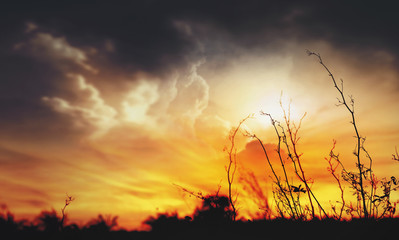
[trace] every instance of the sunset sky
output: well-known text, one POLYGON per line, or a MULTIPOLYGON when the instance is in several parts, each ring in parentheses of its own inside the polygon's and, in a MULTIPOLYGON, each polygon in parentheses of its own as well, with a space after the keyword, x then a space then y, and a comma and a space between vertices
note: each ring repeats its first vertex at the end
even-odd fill
MULTIPOLYGON (((227 193, 225 166, 228 162, 223 148, 229 145, 228 136, 230 129, 250 113, 255 115, 245 123, 244 128, 262 139, 272 155, 277 141, 269 120, 259 114, 261 110, 271 114, 278 120, 283 120, 279 104, 280 96, 286 109, 291 100, 291 119, 297 122, 306 111, 300 134, 299 150, 303 153, 303 163, 309 177, 314 180, 313 189, 326 205, 339 198, 339 191, 327 170, 326 158, 332 146, 333 139, 337 140, 336 150, 348 168, 353 169, 355 141, 349 113, 342 107, 336 107, 338 93, 333 87, 331 80, 316 58, 307 56, 305 49, 320 53, 336 78, 343 79, 345 93, 354 97, 360 135, 367 137, 366 146, 374 160, 375 171, 379 178, 399 175, 399 163, 390 160, 399 142, 399 16, 395 7, 377 2, 329 3, 322 1, 206 1, 157 1, 153 0, 94 3, 49 1, 35 1, 3 3, 1 8, 0 73, 0 204, 4 204, 19 218, 33 218, 42 210, 59 209, 63 206, 66 192, 77 199, 66 209, 71 221, 83 224, 100 214, 119 215, 119 224, 129 229, 138 228, 144 219, 157 213, 177 211, 182 215, 191 213, 200 202, 179 189, 176 184, 196 192, 213 195, 221 185, 221 193, 227 193)), ((273 208, 270 173, 259 145, 239 132, 237 139, 238 170, 235 187, 239 193, 238 202, 240 217, 253 217, 261 212, 241 180, 252 171, 258 179, 273 208)))

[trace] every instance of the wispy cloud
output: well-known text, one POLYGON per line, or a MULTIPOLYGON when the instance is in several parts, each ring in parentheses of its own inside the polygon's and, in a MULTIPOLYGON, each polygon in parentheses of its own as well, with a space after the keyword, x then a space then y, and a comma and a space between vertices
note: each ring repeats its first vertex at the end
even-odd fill
POLYGON ((94 129, 90 137, 94 139, 103 136, 108 133, 111 129, 125 125, 134 124, 138 125, 145 129, 155 130, 159 134, 167 134, 171 127, 175 128, 176 124, 184 131, 189 130, 194 134, 194 125, 196 120, 202 115, 203 111, 207 108, 209 99, 209 86, 205 79, 198 74, 197 70, 201 63, 202 62, 194 63, 187 69, 180 70, 169 78, 162 82, 143 76, 138 79, 128 87, 127 93, 118 97, 118 101, 114 101, 114 107, 107 103, 107 96, 101 94, 100 90, 92 83, 88 83, 88 81, 83 75, 77 74, 67 74, 72 83, 70 87, 73 94, 77 96, 79 100, 68 99, 68 97, 54 96, 43 96, 41 100, 48 105, 55 111, 69 116, 77 127, 89 127, 94 129))
POLYGON ((177 93, 176 96, 170 104, 168 111, 168 113, 173 119, 173 116, 179 116, 179 119, 176 120, 182 124, 187 125, 192 127, 196 120, 208 106, 209 98, 209 86, 206 80, 202 76, 198 74, 198 69, 204 61, 199 61, 199 62, 192 64, 189 69, 186 70, 186 72, 181 73, 176 84, 177 93))
POLYGON ((123 115, 123 119, 128 122, 133 122, 138 124, 142 124, 152 120, 148 115, 148 111, 152 104, 159 100, 159 96, 160 94, 157 83, 145 80, 141 80, 132 90, 130 90, 125 99, 121 102, 123 115))
POLYGON ((21 51, 24 51, 30 54, 34 57, 38 59, 46 61, 58 67, 63 68, 65 64, 73 63, 92 73, 96 73, 99 71, 88 63, 88 57, 86 52, 78 48, 71 45, 64 36, 57 37, 49 33, 39 31, 39 26, 32 22, 28 22, 26 28, 26 34, 28 34, 29 38, 27 41, 18 43, 14 45, 14 49, 21 51))
POLYGON ((117 111, 113 108, 105 103, 98 90, 92 85, 87 83, 85 78, 80 75, 72 75, 71 78, 76 81, 78 86, 77 93, 87 96, 81 103, 72 104, 68 101, 62 98, 56 97, 49 97, 45 96, 41 98, 43 101, 51 106, 55 111, 69 115, 73 118, 74 122, 77 126, 82 126, 89 125, 95 128, 95 132, 91 136, 95 138, 103 135, 111 128, 118 124, 118 120, 116 119, 117 111))

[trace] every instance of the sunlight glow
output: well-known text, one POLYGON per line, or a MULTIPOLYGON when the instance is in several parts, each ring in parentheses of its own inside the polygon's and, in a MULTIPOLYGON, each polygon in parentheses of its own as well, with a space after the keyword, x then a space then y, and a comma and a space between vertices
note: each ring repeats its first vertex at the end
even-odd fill
POLYGON ((144 80, 141 80, 138 84, 134 89, 130 91, 125 101, 122 102, 122 106, 125 120, 131 122, 142 124, 148 121, 148 117, 147 113, 151 105, 156 102, 159 98, 158 89, 158 85, 144 80))

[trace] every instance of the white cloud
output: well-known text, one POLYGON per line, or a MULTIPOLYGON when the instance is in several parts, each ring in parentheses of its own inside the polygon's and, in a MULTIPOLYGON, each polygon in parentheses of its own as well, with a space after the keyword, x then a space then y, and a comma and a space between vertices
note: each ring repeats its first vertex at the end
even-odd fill
POLYGON ((57 97, 42 97, 42 100, 51 106, 55 111, 69 115, 73 117, 74 123, 78 126, 83 126, 88 124, 96 129, 90 137, 95 138, 105 135, 111 128, 119 124, 117 118, 116 120, 117 112, 113 107, 107 105, 101 97, 99 91, 92 85, 87 83, 84 77, 80 75, 75 75, 71 76, 77 83, 79 93, 88 95, 84 102, 75 104, 75 105, 64 99, 57 97))
MULTIPOLYGON (((74 73, 71 77, 75 81, 74 94, 78 99, 67 99, 61 96, 45 96, 41 99, 50 106, 53 110, 63 114, 69 115, 77 126, 91 126, 94 130, 92 137, 102 136, 117 126, 134 124, 147 129, 157 128, 161 134, 167 131, 179 129, 183 131, 189 130, 194 134, 195 122, 207 107, 209 99, 209 86, 206 80, 198 74, 198 69, 204 62, 203 60, 195 62, 185 69, 178 69, 172 74, 163 79, 155 78, 150 74, 146 73, 134 79, 131 89, 128 89, 127 94, 122 94, 116 98, 112 96, 113 107, 106 103, 107 96, 101 96, 97 87, 87 82, 86 78, 76 73, 80 72, 78 66, 93 73, 98 73, 97 69, 89 63, 89 54, 96 54, 96 49, 90 48, 82 49, 71 45, 64 36, 55 36, 49 33, 42 32, 39 26, 32 22, 27 22, 25 33, 30 39, 14 45, 15 50, 23 51, 38 59, 43 60, 62 71, 67 76, 74 73)), ((193 37, 193 33, 189 24, 176 21, 174 27, 186 37, 193 37)), ((115 51, 114 41, 105 39, 102 51, 111 52, 115 51)))
MULTIPOLYGON (((194 135, 195 122, 207 107, 209 99, 209 86, 206 80, 198 73, 198 69, 204 62, 203 60, 192 63, 186 69, 178 69, 172 74, 163 79, 155 78, 150 74, 144 73, 130 82, 132 87, 128 89, 126 94, 111 98, 113 105, 109 105, 106 101, 108 96, 101 95, 99 89, 94 85, 88 83, 87 79, 78 73, 85 70, 95 73, 99 72, 96 68, 88 63, 90 54, 96 54, 96 49, 90 48, 82 49, 74 46, 63 36, 55 36, 49 33, 42 32, 39 26, 32 22, 27 22, 25 32, 30 39, 14 45, 15 50, 24 51, 37 59, 44 61, 59 69, 66 75, 73 79, 72 90, 77 99, 72 99, 61 96, 45 96, 41 99, 55 111, 70 116, 76 126, 92 130, 91 137, 95 138, 103 136, 116 127, 123 127, 132 124, 141 128, 151 130, 155 127, 160 134, 165 134, 170 131, 175 131, 180 128, 181 132, 191 131, 194 135), (75 67, 80 65, 81 69, 75 67)), ((183 22, 176 22, 175 27, 187 37, 193 37, 191 26, 183 22)), ((104 46, 100 51, 115 52, 114 41, 105 39, 104 46)))
POLYGON ((124 119, 125 121, 137 123, 141 124, 148 123, 152 120, 147 113, 152 104, 154 104, 159 98, 159 92, 158 85, 154 82, 146 81, 142 79, 135 88, 131 90, 124 101, 122 101, 122 108, 124 119))
POLYGON ((178 70, 173 74, 163 79, 154 79, 148 76, 142 76, 123 99, 121 102, 121 122, 134 123, 153 130, 155 127, 158 133, 163 134, 171 133, 172 130, 174 133, 195 134, 194 130, 196 121, 207 107, 209 99, 209 86, 205 79, 197 73, 198 68, 204 61, 200 61, 192 64, 186 69, 178 70))
POLYGON ((200 62, 193 64, 187 71, 180 75, 176 84, 177 92, 176 96, 169 106, 168 113, 171 115, 176 115, 181 117, 180 121, 182 121, 192 126, 197 118, 201 115, 204 109, 208 106, 209 96, 209 86, 205 79, 197 73, 198 67, 204 62, 200 60, 200 62))
POLYGON ((201 63, 197 63, 181 73, 163 81, 152 79, 148 80, 144 77, 138 80, 126 95, 121 96, 118 107, 113 107, 107 104, 105 100, 101 95, 99 90, 92 84, 87 83, 87 80, 81 75, 68 74, 69 77, 73 79, 75 88, 73 90, 79 100, 71 101, 62 97, 57 96, 51 97, 46 96, 41 99, 50 106, 54 111, 68 115, 73 119, 75 125, 79 127, 85 127, 89 126, 94 130, 90 137, 95 138, 103 136, 109 132, 114 127, 128 125, 132 123, 139 126, 143 130, 145 129, 153 131, 155 127, 158 133, 165 134, 172 130, 180 129, 183 131, 189 130, 194 134, 194 125, 196 121, 208 105, 209 95, 209 87, 206 81, 196 72, 201 63))

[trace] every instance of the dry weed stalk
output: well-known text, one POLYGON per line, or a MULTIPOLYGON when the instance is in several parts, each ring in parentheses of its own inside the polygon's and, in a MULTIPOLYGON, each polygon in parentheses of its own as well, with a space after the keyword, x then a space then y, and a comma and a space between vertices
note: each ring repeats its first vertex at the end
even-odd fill
POLYGON ((305 186, 309 201, 311 209, 312 218, 315 218, 315 210, 313 204, 313 199, 317 204, 321 213, 323 213, 324 217, 328 218, 328 215, 314 194, 310 187, 308 183, 314 181, 310 179, 307 179, 301 163, 301 159, 302 153, 298 153, 297 149, 297 145, 300 139, 298 136, 298 132, 301 126, 303 120, 306 115, 306 112, 300 120, 297 127, 295 123, 291 123, 290 110, 290 106, 289 104, 288 114, 283 107, 280 99, 280 105, 282 109, 287 131, 288 133, 288 137, 285 133, 283 127, 283 134, 286 136, 282 139, 285 139, 284 144, 285 144, 289 159, 290 159, 293 164, 296 175, 305 186), (287 136, 289 140, 287 142, 287 136))
POLYGON ((396 153, 392 154, 392 159, 395 161, 399 161, 399 154, 396 146, 395 148, 395 152, 396 153))
MULTIPOLYGON (((398 182, 395 177, 392 176, 390 180, 382 180, 379 182, 372 170, 373 160, 371 156, 365 147, 366 138, 361 136, 359 132, 356 120, 354 104, 355 103, 354 99, 350 94, 349 99, 345 98, 343 81, 341 78, 341 83, 339 87, 333 75, 321 58, 320 54, 306 50, 307 54, 310 56, 316 56, 320 63, 327 72, 333 83, 334 87, 339 93, 338 103, 337 106, 344 106, 349 113, 350 113, 351 121, 355 134, 356 144, 353 153, 356 158, 355 165, 358 172, 347 171, 339 158, 339 155, 335 155, 333 152, 336 143, 334 140, 334 145, 330 153, 330 159, 327 160, 330 166, 329 170, 338 183, 341 193, 342 207, 338 216, 341 220, 343 208, 346 207, 346 211, 352 218, 355 212, 360 218, 374 218, 378 219, 387 215, 391 216, 395 213, 396 203, 392 204, 390 200, 390 193, 398 188, 398 182), (355 208, 351 202, 350 205, 345 205, 342 186, 339 177, 334 171, 339 164, 342 168, 342 179, 349 184, 350 188, 352 188, 356 197, 356 206, 355 208), (383 191, 383 195, 377 195, 378 182, 383 191), (336 163, 335 167, 333 166, 332 159, 334 159, 336 163), (379 209, 382 208, 383 212, 379 215, 379 209), (368 165, 364 164, 365 161, 364 158, 368 161, 368 165), (361 155, 365 155, 362 159, 361 155)), ((399 161, 399 156, 396 148, 396 155, 392 154, 393 160, 399 161)))
POLYGON ((254 202, 262 212, 262 218, 265 219, 271 219, 272 213, 267 196, 267 195, 262 188, 258 180, 253 171, 249 170, 247 170, 242 173, 240 177, 240 181, 244 184, 244 190, 246 190, 252 197, 252 199, 254 202))
MULTIPOLYGON (((280 176, 278 176, 270 160, 269 156, 261 139, 254 134, 248 136, 254 138, 258 141, 262 148, 265 157, 274 177, 273 182, 277 185, 277 189, 275 190, 273 195, 280 215, 282 218, 286 218, 284 213, 288 211, 288 215, 293 219, 297 219, 298 217, 297 211, 294 209, 296 208, 291 205, 295 204, 293 198, 292 199, 292 201, 288 198, 287 193, 287 191, 282 184, 280 176), (283 208, 280 207, 281 203, 283 206, 283 208)), ((292 192, 290 184, 288 182, 288 177, 287 179, 288 191, 291 195, 292 196, 292 192)))
MULTIPOLYGON (((275 192, 274 196, 281 201, 282 197, 286 200, 286 205, 288 206, 290 214, 289 215, 295 219, 303 218, 303 211, 300 204, 299 199, 300 188, 296 187, 298 189, 297 194, 298 195, 296 199, 294 199, 293 192, 294 192, 293 185, 289 183, 288 177, 285 165, 285 162, 282 156, 282 152, 281 145, 282 142, 286 142, 286 136, 284 132, 284 128, 280 124, 279 122, 274 119, 271 115, 263 112, 260 113, 269 117, 278 139, 277 148, 275 149, 278 155, 279 159, 284 175, 285 182, 286 188, 283 188, 280 181, 280 177, 277 177, 274 173, 276 183, 279 187, 278 191, 275 192), (282 136, 278 130, 277 125, 283 133, 282 136), (287 193, 288 193, 290 198, 288 198, 287 193)), ((267 153, 263 145, 261 140, 254 135, 262 146, 265 155, 267 156, 267 153)), ((268 161, 269 165, 273 172, 275 173, 269 159, 268 161)))
POLYGON ((362 162, 360 156, 361 150, 365 150, 363 144, 365 139, 361 137, 359 133, 355 116, 354 105, 354 98, 351 96, 349 96, 349 103, 345 96, 344 89, 343 81, 341 78, 341 86, 338 86, 337 82, 335 78, 329 69, 324 63, 320 55, 320 54, 307 50, 307 54, 310 56, 314 55, 318 58, 319 62, 325 69, 332 80, 333 84, 335 88, 340 94, 340 98, 338 98, 338 102, 337 106, 343 106, 347 109, 350 114, 351 118, 351 123, 354 129, 356 137, 356 145, 355 149, 353 153, 356 157, 356 167, 359 173, 351 175, 350 181, 351 179, 353 182, 353 186, 360 194, 362 203, 361 207, 363 211, 363 216, 368 219, 369 213, 366 201, 367 201, 364 180, 367 178, 366 175, 368 173, 372 175, 371 165, 373 160, 369 157, 370 164, 370 168, 366 168, 362 162))
POLYGON ((232 186, 234 181, 235 175, 237 168, 236 148, 235 143, 235 138, 242 124, 248 119, 252 117, 252 115, 248 115, 247 117, 241 120, 237 126, 230 131, 229 138, 231 144, 229 148, 225 147, 225 151, 227 151, 228 157, 228 164, 225 168, 227 174, 228 186, 228 196, 230 204, 232 208, 233 212, 232 220, 235 221, 237 216, 237 210, 235 204, 237 200, 238 195, 236 194, 234 201, 233 199, 232 186))
MULTIPOLYGON (((278 140, 276 150, 279 162, 281 166, 282 176, 278 175, 277 167, 273 165, 267 149, 260 138, 255 134, 246 132, 246 136, 254 139, 260 144, 268 166, 272 172, 271 178, 273 182, 272 190, 278 214, 282 218, 288 218, 296 220, 302 220, 313 219, 317 217, 333 218, 341 221, 345 212, 349 217, 372 218, 394 217, 397 202, 391 202, 391 192, 399 189, 399 181, 393 176, 389 179, 384 178, 379 181, 373 172, 373 160, 365 146, 366 138, 361 136, 358 128, 355 114, 354 99, 351 95, 348 100, 344 93, 343 79, 339 86, 335 78, 318 53, 307 51, 309 56, 315 55, 321 64, 327 72, 333 83, 334 88, 338 91, 339 95, 337 106, 344 106, 350 114, 352 126, 354 130, 356 142, 354 151, 356 171, 348 171, 343 164, 339 155, 334 153, 336 143, 335 139, 329 155, 326 159, 328 165, 327 169, 336 181, 340 192, 341 207, 337 210, 336 205, 331 204, 333 215, 329 216, 315 195, 310 186, 313 180, 306 177, 302 162, 302 153, 298 152, 299 132, 305 113, 297 125, 291 121, 290 106, 286 112, 280 99, 280 105, 283 112, 284 126, 267 113, 261 111, 261 115, 267 116, 270 120, 278 140), (345 201, 344 189, 344 182, 353 190, 356 202, 345 201), (290 174, 287 170, 287 161, 294 169, 291 174, 299 178, 300 184, 295 184, 288 179, 290 174), (302 193, 307 195, 308 205, 304 205, 300 203, 302 193), (315 206, 319 208, 319 215, 316 214, 315 206), (341 171, 339 175, 338 171, 339 167, 341 171)), ((233 210, 233 221, 237 216, 236 206, 237 192, 233 201, 232 187, 237 167, 235 140, 236 135, 243 123, 252 116, 248 117, 239 122, 238 126, 231 131, 229 138, 231 146, 225 149, 228 154, 228 164, 226 168, 229 191, 229 200, 233 210)), ((392 156, 392 160, 399 161, 399 155, 396 147, 395 152, 392 156)), ((260 184, 248 185, 252 188, 260 184)), ((258 192, 257 188, 251 190, 258 192)), ((258 196, 265 197, 259 193, 258 196)))
POLYGON ((247 133, 247 136, 251 137, 257 140, 261 147, 269 167, 272 173, 272 179, 275 185, 273 188, 273 195, 279 215, 283 218, 285 218, 287 214, 289 218, 296 219, 300 219, 304 220, 308 218, 308 212, 310 212, 312 218, 315 218, 315 212, 313 204, 313 199, 317 204, 324 217, 329 217, 309 186, 310 179, 306 178, 304 170, 301 163, 301 158, 302 154, 298 153, 297 149, 297 145, 300 138, 298 134, 303 116, 298 126, 291 122, 290 117, 290 108, 287 115, 280 100, 280 104, 283 110, 285 123, 285 128, 268 113, 261 112, 261 114, 269 117, 276 134, 278 141, 276 150, 283 174, 284 180, 281 179, 272 163, 268 153, 261 139, 255 134, 247 133), (286 165, 286 159, 293 165, 295 171, 295 175, 300 181, 302 183, 296 186, 289 182, 286 165), (300 202, 300 193, 306 193, 309 199, 310 209, 306 206, 302 206, 300 202), (282 149, 283 145, 288 155, 285 160, 283 157, 282 149), (302 184, 306 187, 302 188, 302 184))
POLYGON ((60 223, 61 228, 62 230, 64 226, 64 222, 66 217, 65 211, 67 206, 69 206, 71 202, 75 200, 75 198, 66 194, 65 204, 63 208, 61 208, 62 217, 60 223))
POLYGON ((342 215, 344 211, 345 205, 344 191, 344 187, 342 186, 341 179, 340 175, 337 173, 337 169, 340 165, 343 168, 342 164, 339 159, 339 155, 334 155, 334 150, 336 146, 336 142, 337 141, 333 140, 333 146, 331 150, 330 151, 329 158, 325 158, 329 165, 327 168, 328 172, 329 171, 336 181, 340 190, 341 203, 341 207, 339 212, 338 214, 334 205, 332 205, 332 209, 334 213, 334 218, 338 220, 342 220, 342 215))

